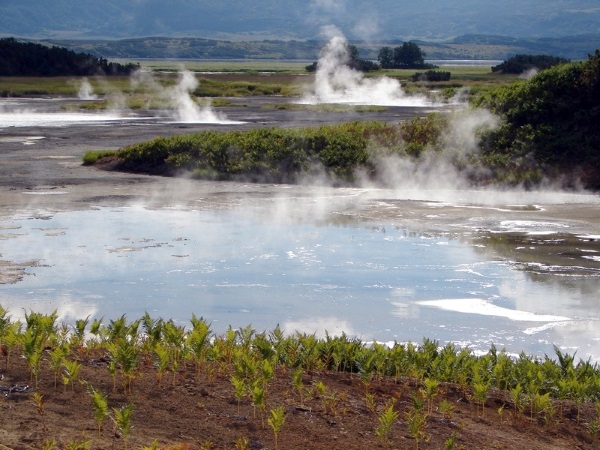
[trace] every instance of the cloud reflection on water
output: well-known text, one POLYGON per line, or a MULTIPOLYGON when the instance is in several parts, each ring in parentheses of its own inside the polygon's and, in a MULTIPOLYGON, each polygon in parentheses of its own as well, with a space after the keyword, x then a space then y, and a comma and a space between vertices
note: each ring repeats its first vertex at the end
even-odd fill
POLYGON ((423 337, 465 343, 475 349, 486 350, 492 342, 515 352, 552 353, 552 345, 571 346, 578 341, 594 359, 600 358, 600 345, 594 345, 600 334, 600 321, 590 321, 589 292, 597 292, 599 279, 574 278, 559 283, 553 278, 536 278, 499 258, 497 252, 505 247, 472 247, 468 240, 459 241, 446 233, 425 233, 398 227, 388 222, 372 223, 322 214, 308 220, 313 202, 308 200, 302 208, 296 203, 295 217, 275 221, 272 211, 264 216, 254 207, 220 211, 179 209, 109 208, 51 214, 20 214, 2 226, 12 231, 3 242, 3 258, 17 261, 40 259, 40 267, 32 267, 22 283, 3 286, 2 304, 14 314, 22 314, 22 308, 51 313, 55 308, 67 321, 98 315, 109 319, 125 314, 131 319, 140 318, 145 311, 186 324, 193 313, 208 319, 216 333, 250 324, 258 330, 271 329, 280 324, 285 331, 336 335, 343 332, 366 340, 419 342, 423 337), (543 327, 558 320, 571 319, 569 326, 543 327))

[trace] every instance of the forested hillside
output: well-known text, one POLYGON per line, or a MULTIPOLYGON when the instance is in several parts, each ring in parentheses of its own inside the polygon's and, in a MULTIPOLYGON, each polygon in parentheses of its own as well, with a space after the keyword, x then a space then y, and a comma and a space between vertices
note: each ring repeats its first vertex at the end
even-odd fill
POLYGON ((48 47, 38 44, 26 42, 19 42, 13 38, 0 39, 0 76, 78 76, 107 75, 128 75, 138 66, 131 64, 125 65, 109 62, 105 59, 95 57, 89 54, 77 53, 67 49, 54 46, 48 47))

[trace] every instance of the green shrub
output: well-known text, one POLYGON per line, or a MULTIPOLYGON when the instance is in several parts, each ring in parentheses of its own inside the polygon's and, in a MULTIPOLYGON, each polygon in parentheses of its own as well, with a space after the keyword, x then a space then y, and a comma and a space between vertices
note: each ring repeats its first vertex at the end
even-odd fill
POLYGON ((116 155, 117 152, 113 150, 98 150, 96 151, 89 151, 84 154, 82 159, 84 165, 93 165, 99 160, 106 157, 116 155))
POLYGON ((549 178, 563 178, 568 185, 582 182, 586 188, 600 189, 600 129, 598 125, 600 118, 600 51, 598 51, 585 62, 557 65, 541 72, 529 80, 501 87, 481 95, 474 100, 474 105, 489 108, 504 119, 502 126, 487 135, 484 140, 485 156, 495 158, 495 154, 508 155, 514 161, 521 161, 524 165, 517 170, 527 174, 538 172, 549 178))

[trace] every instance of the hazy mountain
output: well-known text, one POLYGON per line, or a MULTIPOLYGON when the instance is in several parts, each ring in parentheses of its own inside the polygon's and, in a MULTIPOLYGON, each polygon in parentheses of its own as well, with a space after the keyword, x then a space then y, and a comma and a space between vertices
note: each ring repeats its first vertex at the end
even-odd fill
POLYGON ((0 35, 39 39, 48 38, 116 38, 158 36, 189 36, 226 39, 251 39, 314 38, 319 36, 323 26, 335 25, 350 38, 371 40, 446 39, 467 34, 489 34, 520 37, 555 37, 600 32, 600 2, 595 0, 372 0, 367 2, 356 0, 251 0, 54 0, 50 1, 30 0, 0 0, 0 35))

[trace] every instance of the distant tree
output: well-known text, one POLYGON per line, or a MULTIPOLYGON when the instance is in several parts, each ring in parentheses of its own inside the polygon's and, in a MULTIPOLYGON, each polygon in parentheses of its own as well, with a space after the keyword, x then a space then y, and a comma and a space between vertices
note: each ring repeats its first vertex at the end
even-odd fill
POLYGON ((393 48, 387 46, 380 49, 378 56, 378 60, 380 63, 382 68, 413 69, 435 69, 437 66, 425 63, 424 59, 425 54, 416 43, 410 42, 405 42, 400 46, 393 48))
POLYGON ((359 50, 355 45, 351 44, 347 44, 346 47, 348 55, 350 61, 358 61, 359 59, 359 50))
POLYGON ((318 62, 316 61, 312 63, 304 67, 307 72, 314 72, 316 71, 318 66, 318 62))
POLYGON ((394 66, 398 68, 419 68, 425 66, 424 58, 426 53, 423 53, 418 45, 412 42, 404 42, 402 46, 394 48, 394 66))
POLYGON ((380 49, 378 56, 378 60, 382 68, 386 69, 394 67, 394 50, 390 47, 384 47, 380 49))
POLYGON ((567 63, 570 61, 563 58, 545 55, 528 55, 520 54, 512 57, 497 66, 492 67, 492 72, 498 72, 516 74, 520 74, 533 69, 544 70, 556 65, 567 63))
MULTIPOLYGON (((380 66, 376 63, 368 60, 363 60, 359 58, 359 49, 355 45, 351 44, 346 44, 346 51, 347 57, 344 63, 348 66, 356 70, 364 72, 379 70, 380 66)), ((312 64, 305 66, 305 70, 309 72, 315 72, 318 66, 318 62, 313 62, 312 64)))

